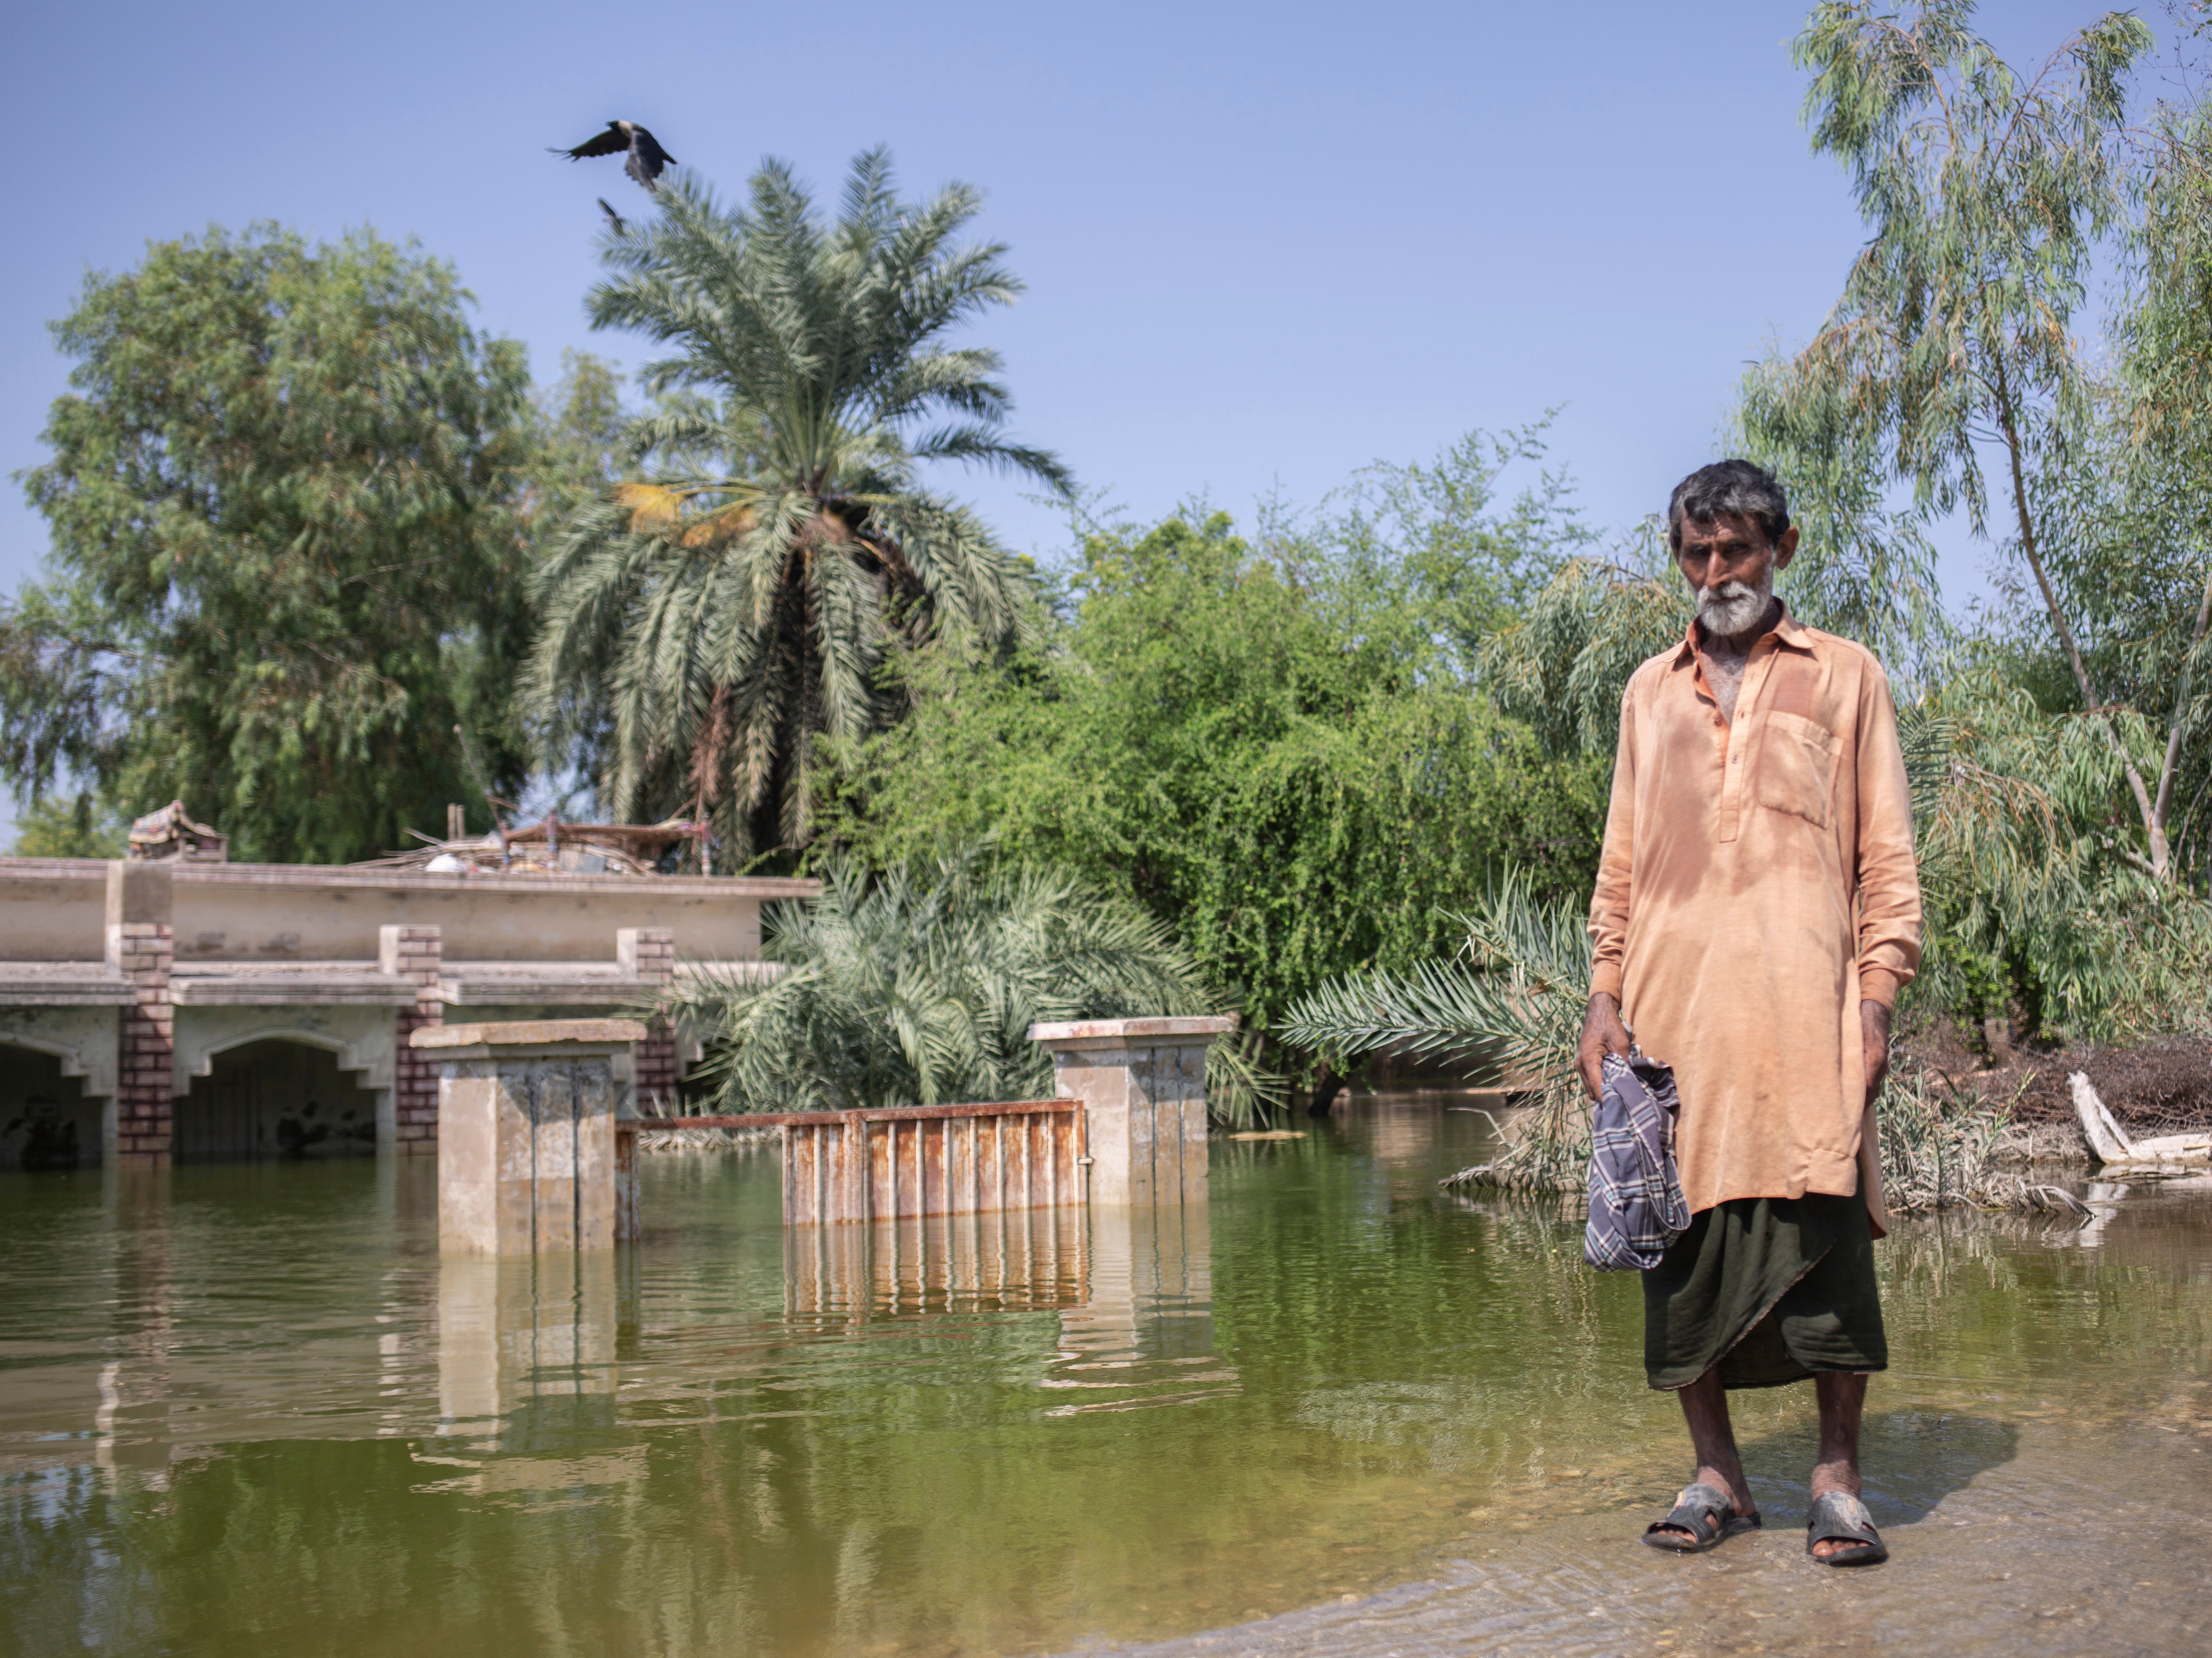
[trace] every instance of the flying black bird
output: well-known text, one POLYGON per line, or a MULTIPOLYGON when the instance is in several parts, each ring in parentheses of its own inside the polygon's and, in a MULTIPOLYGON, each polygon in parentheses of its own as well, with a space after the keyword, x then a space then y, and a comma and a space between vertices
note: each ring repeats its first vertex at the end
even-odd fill
POLYGON ((623 218, 602 197, 598 202, 614 233, 619 236, 627 233, 627 224, 623 218))
POLYGON ((551 146, 551 153, 564 155, 573 161, 626 153, 626 172, 634 180, 650 191, 657 191, 656 181, 663 168, 677 159, 666 153, 649 131, 633 122, 611 119, 605 131, 571 149, 551 146))

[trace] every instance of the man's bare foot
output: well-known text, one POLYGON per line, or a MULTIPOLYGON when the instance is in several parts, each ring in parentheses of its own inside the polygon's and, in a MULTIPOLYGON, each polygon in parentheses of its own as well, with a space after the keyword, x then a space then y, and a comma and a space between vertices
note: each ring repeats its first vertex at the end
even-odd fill
MULTIPOLYGON (((1863 1408, 1869 1378, 1863 1373, 1831 1372, 1820 1372, 1814 1379, 1820 1419, 1820 1450, 1811 1479, 1811 1497, 1815 1501, 1826 1495, 1862 1496, 1858 1451, 1863 1408)), ((1814 1547, 1814 1558, 1822 1560, 1854 1546, 1845 1541, 1825 1540, 1814 1547)))
MULTIPOLYGON (((1723 1523, 1730 1527, 1757 1523, 1758 1516, 1755 1502, 1740 1483, 1740 1470, 1735 1479, 1713 1467, 1699 1466, 1693 1482, 1729 1497, 1729 1512, 1723 1523)), ((1686 1552, 1696 1548, 1701 1540, 1687 1527, 1663 1519, 1648 1528, 1647 1536, 1656 1539, 1680 1539, 1686 1552)))
MULTIPOLYGON (((1811 1478, 1810 1497, 1814 1502, 1824 1496, 1834 1493, 1856 1497, 1863 1494, 1860 1473, 1854 1461, 1825 1461, 1816 1465, 1811 1478)), ((1814 1558, 1824 1560, 1841 1550, 1856 1546, 1844 1540, 1829 1539, 1814 1543, 1812 1552, 1814 1558)))
POLYGON ((1699 1466, 1696 1479, 1730 1495, 1735 1515, 1742 1519, 1757 1517, 1756 1502, 1744 1483, 1740 1462, 1728 1471, 1708 1466, 1699 1466))

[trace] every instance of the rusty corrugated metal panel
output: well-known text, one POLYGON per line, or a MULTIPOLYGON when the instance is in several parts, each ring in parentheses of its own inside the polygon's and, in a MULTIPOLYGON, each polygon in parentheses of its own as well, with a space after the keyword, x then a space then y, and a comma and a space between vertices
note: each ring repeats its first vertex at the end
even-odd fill
POLYGON ((634 1133, 641 1129, 675 1127, 748 1128, 842 1124, 855 1119, 877 1123, 1040 1114, 1079 1114, 1080 1102, 1070 1100, 1043 1101, 872 1108, 838 1112, 684 1115, 665 1118, 621 1119, 617 1131, 634 1133))
MULTIPOLYGON (((623 1236, 637 1236, 635 1133, 642 1126, 778 1127, 782 1151, 782 1212, 787 1225, 861 1221, 915 1223, 939 1218, 1074 1206, 1085 1202, 1087 1182, 1083 1164, 1088 1131, 1079 1103, 1058 1100, 851 1111, 619 1121, 617 1124, 617 1199, 623 1236)), ((916 1234, 914 1247, 927 1248, 927 1240, 916 1234)))

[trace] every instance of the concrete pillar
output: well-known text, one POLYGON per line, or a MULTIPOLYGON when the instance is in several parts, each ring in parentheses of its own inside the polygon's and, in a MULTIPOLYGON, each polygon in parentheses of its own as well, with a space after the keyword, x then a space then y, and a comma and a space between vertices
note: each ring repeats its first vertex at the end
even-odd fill
POLYGON ((410 1045, 415 1031, 443 1024, 441 928, 432 926, 383 925, 380 928, 380 970, 415 986, 414 1004, 396 1010, 392 1131, 387 1145, 380 1124, 380 1149, 403 1156, 431 1154, 436 1150, 439 1102, 439 1066, 434 1054, 410 1045))
POLYGON ((1206 1049, 1237 1026, 1235 1016, 1085 1021, 1033 1026, 1030 1036, 1054 1054, 1058 1096, 1084 1104, 1090 1169, 1089 1200, 1094 1206, 1201 1203, 1207 1196, 1206 1116, 1204 1079, 1206 1049))
POLYGON ((428 1052, 441 1066, 437 1142, 441 1247, 444 1251, 504 1255, 610 1248, 617 1236, 615 1113, 630 1083, 633 1048, 647 1034, 635 1020, 586 1019, 426 1027, 410 1036, 415 1049, 428 1052))
MULTIPOLYGON (((676 1102, 680 1073, 675 1035, 665 1019, 655 1017, 647 1022, 648 1034, 637 1049, 635 1088, 638 1107, 644 1111, 672 1109, 676 1102)), ((623 928, 617 931, 617 957, 620 971, 641 981, 657 994, 665 989, 675 974, 674 931, 665 928, 623 928)))
POLYGON ((118 859, 108 865, 106 904, 106 958, 108 969, 127 979, 135 992, 135 1004, 119 1010, 118 1060, 112 1134, 103 1133, 105 1156, 118 1164, 167 1163, 173 1148, 174 1091, 174 1011, 170 986, 173 957, 172 867, 168 863, 118 859))

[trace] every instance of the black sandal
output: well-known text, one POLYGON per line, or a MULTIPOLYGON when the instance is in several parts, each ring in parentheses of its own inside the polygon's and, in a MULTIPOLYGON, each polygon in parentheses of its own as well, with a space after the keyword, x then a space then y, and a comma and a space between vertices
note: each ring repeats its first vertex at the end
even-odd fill
POLYGON ((1807 1525, 1807 1553, 1823 1564, 1837 1567, 1867 1565, 1885 1562, 1889 1555, 1873 1523, 1868 1509, 1858 1497, 1842 1492, 1830 1492, 1814 1500, 1807 1525), (1817 1543, 1831 1540, 1847 1545, 1824 1557, 1814 1553, 1817 1543))
POLYGON ((1669 1552, 1700 1552, 1713 1547, 1729 1537, 1762 1527, 1759 1515, 1735 1515, 1732 1497, 1706 1484, 1696 1481, 1678 1494, 1675 1506, 1664 1519, 1646 1527, 1641 1540, 1647 1545, 1669 1552))

